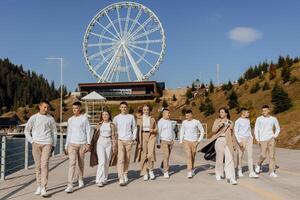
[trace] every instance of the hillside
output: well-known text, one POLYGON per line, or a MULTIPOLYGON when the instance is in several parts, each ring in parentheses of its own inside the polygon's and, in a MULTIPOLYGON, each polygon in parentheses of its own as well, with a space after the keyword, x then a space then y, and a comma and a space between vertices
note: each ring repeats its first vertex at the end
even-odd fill
MULTIPOLYGON (((238 98, 239 105, 249 108, 251 113, 251 123, 254 125, 256 117, 260 115, 261 109, 264 104, 268 104, 273 108, 271 101, 271 91, 275 83, 279 84, 288 94, 291 100, 293 105, 289 110, 275 115, 278 119, 281 125, 281 133, 278 142, 278 146, 281 147, 296 149, 300 149, 300 81, 298 80, 290 81, 284 84, 281 77, 281 69, 276 69, 276 77, 269 81, 270 72, 264 73, 263 77, 257 77, 247 81, 241 85, 237 84, 233 84, 233 90, 236 91, 238 98), (262 88, 265 82, 268 82, 270 88, 264 91, 260 89, 254 93, 250 93, 251 88, 258 82, 262 88)), ((204 102, 206 97, 204 95, 196 98, 190 101, 189 105, 186 105, 179 109, 172 108, 172 116, 174 117, 183 119, 182 109, 192 109, 195 116, 203 122, 208 123, 208 131, 211 130, 212 124, 214 120, 217 116, 217 112, 219 108, 224 106, 228 107, 227 95, 230 91, 223 91, 220 87, 214 92, 209 94, 208 96, 212 101, 213 106, 216 111, 211 115, 206 117, 199 109, 201 102, 204 102)), ((296 62, 290 67, 291 71, 291 77, 300 77, 300 62, 296 62)), ((230 112, 233 120, 237 119, 239 115, 236 109, 231 109, 230 112)), ((204 89, 198 89, 197 93, 204 93, 204 89)), ((209 135, 211 135, 210 131, 209 131, 209 135)))

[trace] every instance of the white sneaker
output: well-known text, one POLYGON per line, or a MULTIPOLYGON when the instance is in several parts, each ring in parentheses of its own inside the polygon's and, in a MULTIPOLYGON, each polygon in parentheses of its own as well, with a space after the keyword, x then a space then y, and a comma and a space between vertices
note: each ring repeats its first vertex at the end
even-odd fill
POLYGON ((251 172, 249 175, 250 178, 258 178, 260 176, 254 172, 251 172))
POLYGON ((121 186, 125 186, 126 185, 123 179, 120 179, 119 182, 120 187, 121 186))
POLYGON ((34 194, 36 195, 40 195, 41 193, 41 186, 38 186, 34 194))
POLYGON ((221 176, 217 175, 216 176, 216 180, 219 181, 221 180, 221 176))
POLYGON ((187 178, 192 178, 193 177, 192 172, 188 172, 187 174, 187 178))
POLYGON ((97 184, 98 187, 103 187, 105 185, 101 182, 100 182, 98 183, 97 184))
POLYGON ((168 179, 169 177, 169 173, 167 172, 164 173, 164 178, 168 179))
POLYGON ((68 186, 65 190, 66 193, 72 193, 73 191, 73 186, 68 186))
POLYGON ((258 165, 255 165, 255 169, 254 169, 257 174, 261 173, 260 172, 260 168, 262 168, 258 165))
POLYGON ((148 173, 147 173, 143 176, 143 180, 146 181, 148 180, 148 173))
POLYGON ((106 185, 108 181, 106 180, 104 180, 103 183, 103 185, 106 185))
POLYGON ((233 185, 237 185, 237 181, 234 179, 230 179, 230 184, 233 185))
POLYGON ((151 170, 150 172, 149 170, 149 175, 151 180, 154 180, 155 178, 154 172, 151 170))
POLYGON ((45 187, 41 187, 41 195, 42 197, 46 197, 47 196, 47 192, 45 187))
POLYGON ((127 175, 128 174, 124 175, 124 181, 127 185, 128 181, 128 176, 127 175))
POLYGON ((79 188, 83 188, 84 186, 84 181, 81 179, 79 179, 78 182, 78 186, 79 188))
POLYGON ((239 177, 243 177, 243 173, 241 169, 239 170, 238 171, 238 175, 239 177))
POLYGON ((279 177, 278 176, 275 172, 271 172, 270 175, 270 177, 275 178, 279 177))

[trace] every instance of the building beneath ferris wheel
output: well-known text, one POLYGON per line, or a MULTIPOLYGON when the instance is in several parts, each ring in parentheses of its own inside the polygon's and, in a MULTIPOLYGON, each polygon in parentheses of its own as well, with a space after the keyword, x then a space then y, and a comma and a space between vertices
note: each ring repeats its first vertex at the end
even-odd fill
POLYGON ((105 97, 108 100, 149 100, 162 96, 163 92, 165 88, 165 83, 163 82, 149 81, 140 81, 138 82, 123 82, 101 83, 80 83, 78 84, 80 92, 83 95, 94 91, 105 97))

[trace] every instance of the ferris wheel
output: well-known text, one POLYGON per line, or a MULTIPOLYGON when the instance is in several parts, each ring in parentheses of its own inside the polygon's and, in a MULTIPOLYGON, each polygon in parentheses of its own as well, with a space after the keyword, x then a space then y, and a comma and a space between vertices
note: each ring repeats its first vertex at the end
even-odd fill
POLYGON ((83 47, 84 58, 89 69, 99 82, 139 81, 147 80, 151 76, 158 70, 159 66, 162 62, 165 54, 166 42, 165 32, 159 19, 150 9, 143 5, 135 2, 120 2, 109 5, 96 14, 89 24, 84 36, 83 47))

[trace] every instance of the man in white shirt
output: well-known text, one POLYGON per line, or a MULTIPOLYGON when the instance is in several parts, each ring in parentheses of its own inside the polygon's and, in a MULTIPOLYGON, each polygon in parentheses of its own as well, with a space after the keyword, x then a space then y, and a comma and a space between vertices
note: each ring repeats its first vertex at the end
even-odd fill
POLYGON ((199 120, 193 119, 193 115, 192 110, 187 110, 185 115, 186 119, 182 123, 180 131, 180 143, 184 143, 184 148, 186 153, 187 161, 187 172, 188 170, 187 177, 191 178, 195 175, 195 171, 194 166, 197 147, 200 142, 203 138, 205 132, 203 127, 199 120))
POLYGON ((249 117, 249 111, 245 108, 241 108, 241 117, 239 118, 235 121, 234 132, 237 140, 239 144, 238 161, 238 176, 241 177, 243 176, 242 169, 242 164, 243 156, 246 149, 247 151, 248 164, 249 176, 251 178, 258 178, 258 175, 254 172, 253 167, 252 151, 253 143, 253 138, 251 132, 251 127, 249 117))
POLYGON ((157 148, 161 148, 162 150, 163 156, 163 160, 161 164, 161 170, 163 171, 164 177, 165 178, 169 178, 169 161, 171 152, 175 137, 174 128, 170 119, 170 112, 168 109, 164 109, 163 112, 163 116, 158 122, 158 129, 157 144, 157 148))
POLYGON ((69 193, 73 193, 73 183, 74 179, 78 178, 78 182, 79 188, 84 187, 83 175, 84 171, 84 161, 85 153, 89 151, 90 147, 91 137, 91 129, 90 124, 88 119, 85 115, 81 114, 81 102, 74 102, 72 108, 73 116, 68 119, 67 137, 65 147, 66 152, 69 156, 68 182, 68 185, 65 192, 69 193), (75 174, 75 169, 78 165, 76 177, 75 174))
POLYGON ((256 173, 259 173, 261 169, 262 162, 266 159, 267 151, 269 156, 270 161, 269 164, 269 168, 270 176, 275 178, 279 176, 275 173, 275 148, 276 142, 275 140, 278 136, 280 132, 280 128, 278 120, 274 117, 270 115, 270 110, 268 105, 266 105, 262 107, 262 116, 258 117, 256 120, 254 132, 256 140, 258 141, 261 149, 260 156, 259 160, 255 168, 256 173), (275 131, 274 133, 274 129, 275 127, 275 131))
POLYGON ((49 103, 48 101, 41 101, 39 105, 39 113, 35 114, 36 115, 31 116, 26 125, 25 130, 25 134, 26 138, 32 145, 32 152, 35 164, 35 168, 37 185, 37 189, 35 193, 37 195, 47 196, 46 188, 48 180, 49 159, 56 145, 57 137, 57 130, 55 121, 53 117, 48 113, 49 103))
POLYGON ((129 114, 128 113, 128 106, 127 102, 121 102, 120 105, 120 114, 114 117, 113 122, 115 125, 118 136, 118 167, 118 172, 119 182, 120 186, 125 186, 128 182, 128 171, 130 160, 132 147, 133 143, 136 139, 137 131, 136 123, 133 115, 129 114))

